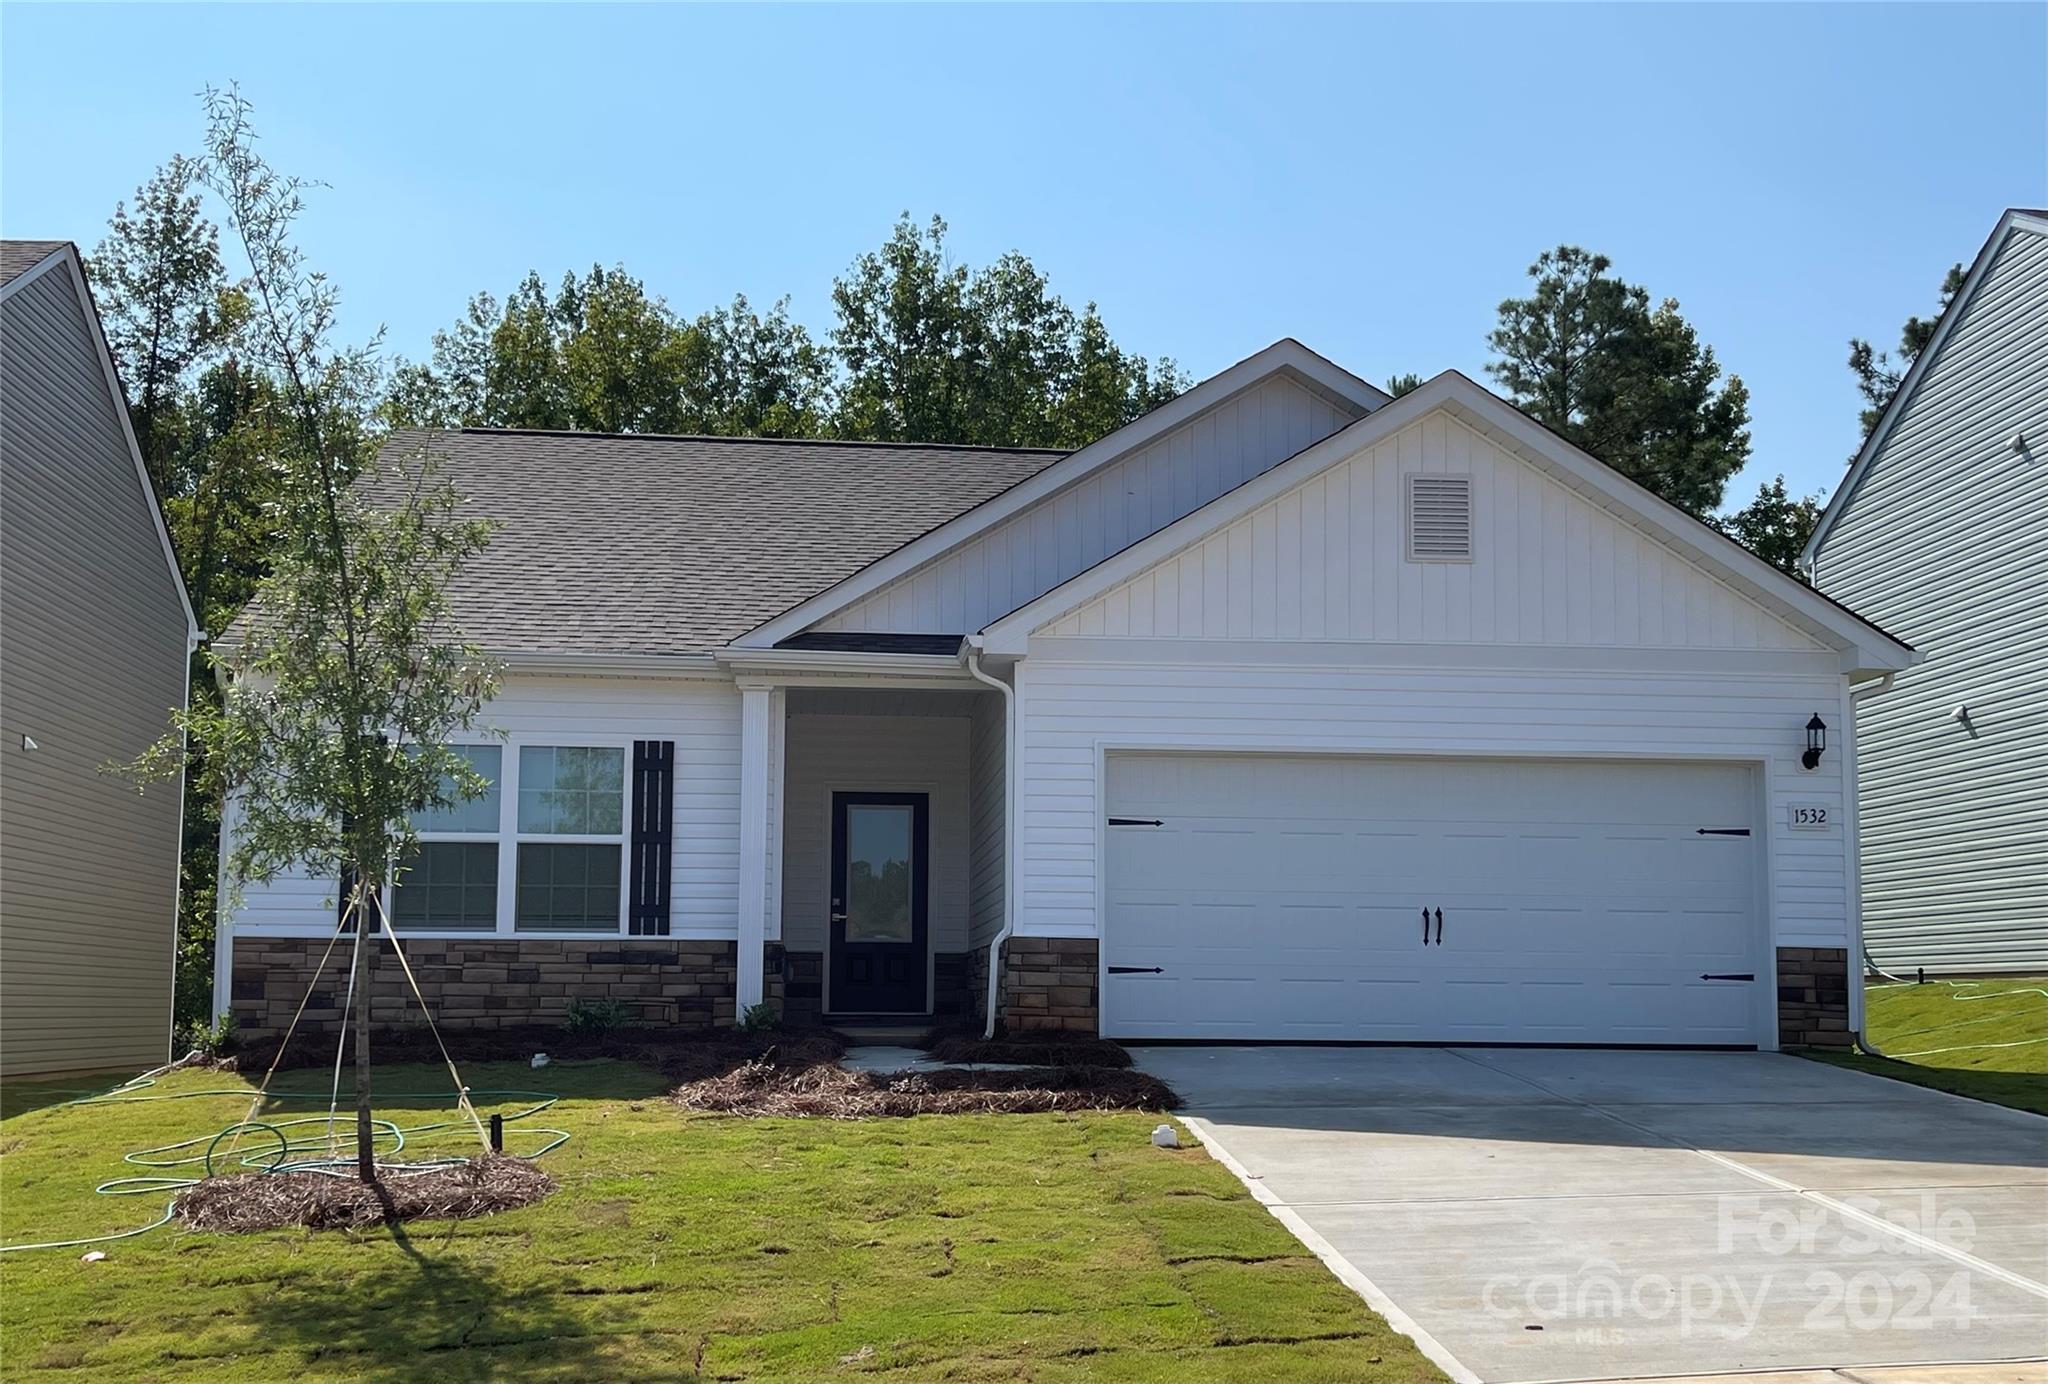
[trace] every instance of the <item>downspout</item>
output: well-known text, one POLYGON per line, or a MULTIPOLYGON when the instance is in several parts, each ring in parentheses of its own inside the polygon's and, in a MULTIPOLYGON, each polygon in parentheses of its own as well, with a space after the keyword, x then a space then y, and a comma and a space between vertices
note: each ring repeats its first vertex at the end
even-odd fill
POLYGON ((1846 707, 1849 719, 1844 758, 1844 802, 1847 814, 1846 833, 1853 886, 1849 900, 1853 944, 1850 951, 1849 1024, 1852 1041, 1858 1050, 1876 1057, 1886 1056, 1865 1035, 1865 976, 1872 963, 1863 939, 1858 756, 1858 709, 1862 698, 1890 691, 1896 679, 1896 672, 1887 672, 1873 683, 1846 686, 1846 707))
POLYGON ((1002 927, 988 945, 984 1039, 994 1037, 997 1018, 1002 945, 1014 932, 1017 904, 1018 843, 1020 836, 1017 808, 1018 785, 1017 758, 1018 730, 1014 686, 981 669, 976 637, 970 636, 966 646, 966 666, 971 676, 1002 693, 1005 720, 1004 807, 1005 891, 1002 927))

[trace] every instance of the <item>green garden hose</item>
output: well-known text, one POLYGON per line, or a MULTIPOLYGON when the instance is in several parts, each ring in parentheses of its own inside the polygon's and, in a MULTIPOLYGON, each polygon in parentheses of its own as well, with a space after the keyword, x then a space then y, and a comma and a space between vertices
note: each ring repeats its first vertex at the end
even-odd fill
MULTIPOLYGON (((331 1115, 271 1121, 241 1120, 210 1134, 129 1152, 122 1157, 125 1163, 156 1169, 200 1168, 209 1177, 216 1174, 216 1164, 261 1173, 304 1172, 353 1177, 357 1159, 336 1154, 331 1115), (238 1148, 243 1135, 256 1135, 258 1147, 245 1153, 238 1148), (323 1135, 315 1138, 290 1132, 310 1125, 322 1127, 323 1135)), ((405 1149, 409 1138, 445 1129, 466 1127, 465 1119, 449 1119, 409 1125, 376 1118, 371 1138, 379 1169, 400 1175, 459 1164, 468 1160, 450 1157, 407 1163, 385 1161, 405 1149)), ((208 1097, 250 1097, 247 1089, 225 1088, 143 1094, 156 1085, 157 1071, 65 1103, 71 1106, 135 1104, 208 1097)), ((93 1192, 106 1196, 162 1194, 196 1185, 201 1177, 153 1174, 124 1176, 99 1184, 93 1192)), ((0 1253, 45 1249, 67 1249, 131 1238, 163 1226, 173 1218, 175 1196, 159 1218, 144 1226, 111 1234, 47 1242, 0 1246, 0 1253)), ((532 1102, 502 1118, 506 1125, 536 1115, 559 1103, 558 1093, 520 1089, 469 1090, 468 1097, 524 1098, 532 1102)), ((522 1132, 553 1136, 524 1157, 534 1160, 563 1145, 572 1135, 560 1129, 532 1127, 522 1132)), ((387 1099, 461 1098, 462 1092, 397 1091, 380 1093, 387 1099)), ((329 1092, 266 1092, 268 1100, 329 1100, 329 1092)))

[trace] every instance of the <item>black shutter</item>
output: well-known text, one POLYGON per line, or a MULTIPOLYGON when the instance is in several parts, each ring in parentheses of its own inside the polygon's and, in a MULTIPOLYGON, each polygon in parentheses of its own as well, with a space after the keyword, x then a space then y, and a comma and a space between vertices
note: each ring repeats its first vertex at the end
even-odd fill
POLYGON ((672 867, 672 818, 674 741, 635 741, 629 871, 629 932, 633 935, 669 935, 672 867))

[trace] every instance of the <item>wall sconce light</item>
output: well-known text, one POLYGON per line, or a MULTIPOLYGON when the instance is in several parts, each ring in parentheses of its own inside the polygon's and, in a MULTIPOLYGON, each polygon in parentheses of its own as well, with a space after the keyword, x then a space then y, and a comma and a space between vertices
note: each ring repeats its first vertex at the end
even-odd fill
POLYGON ((1806 748, 1801 759, 1803 767, 1810 771, 1818 768, 1824 750, 1827 725, 1817 713, 1805 725, 1806 737, 1806 748))

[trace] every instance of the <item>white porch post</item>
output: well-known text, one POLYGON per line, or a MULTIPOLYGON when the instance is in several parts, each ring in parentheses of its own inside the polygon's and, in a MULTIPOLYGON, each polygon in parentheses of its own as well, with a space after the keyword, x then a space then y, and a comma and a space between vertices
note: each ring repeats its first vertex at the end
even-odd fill
POLYGON ((735 1018, 764 999, 764 947, 767 933, 771 739, 775 690, 767 683, 741 682, 742 708, 738 926, 735 1018))

